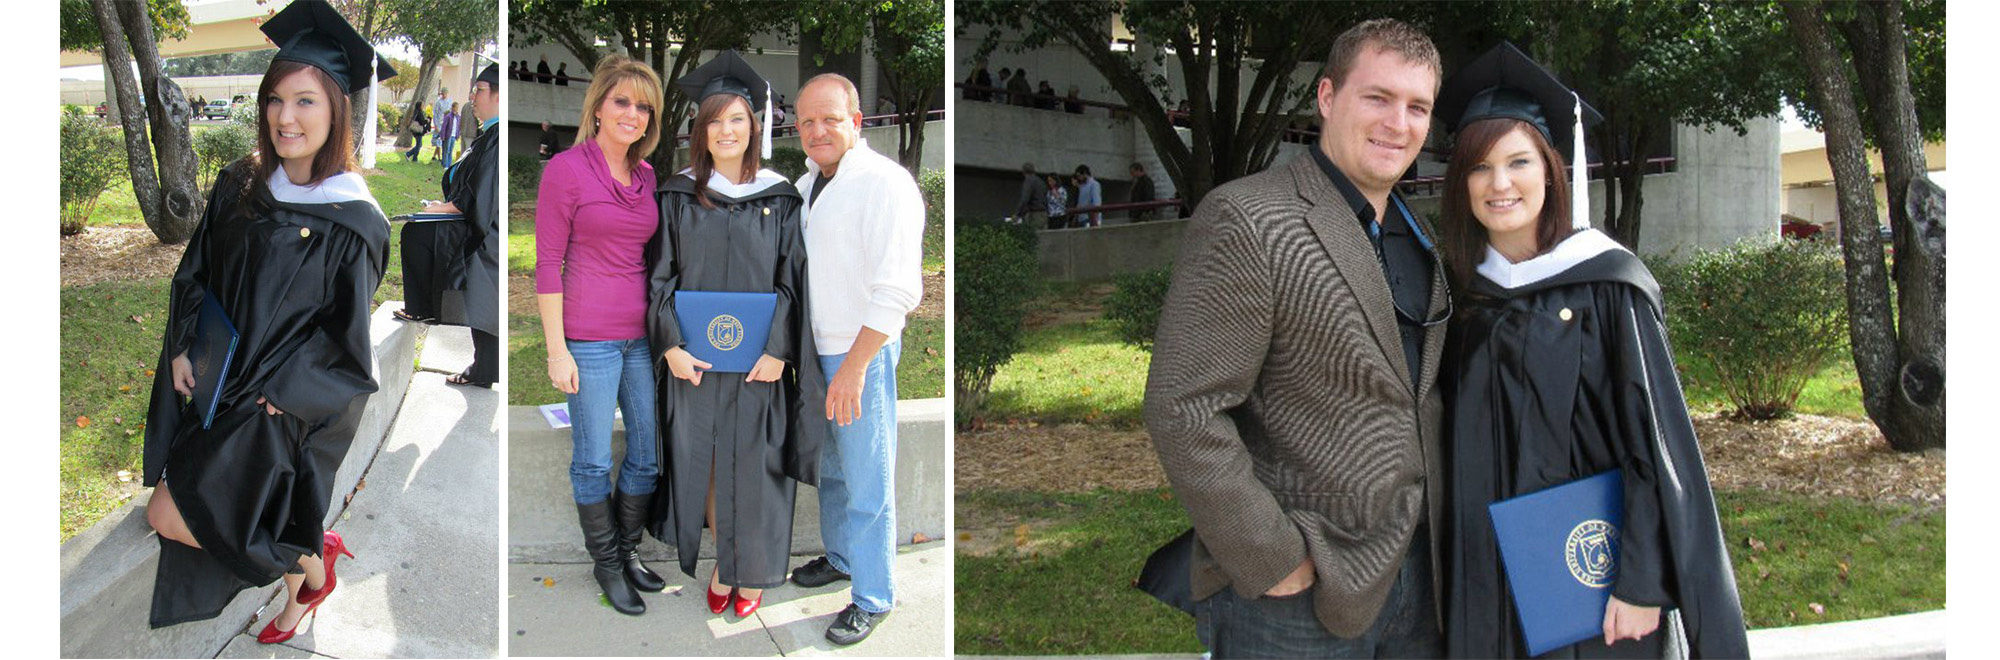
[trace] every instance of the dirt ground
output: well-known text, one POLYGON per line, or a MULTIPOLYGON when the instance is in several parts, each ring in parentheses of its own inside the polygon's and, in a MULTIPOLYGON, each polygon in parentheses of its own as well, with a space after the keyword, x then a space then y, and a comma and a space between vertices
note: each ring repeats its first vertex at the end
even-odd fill
MULTIPOLYGON (((1867 422, 1809 415, 1773 422, 1742 422, 1708 414, 1695 420, 1712 486, 1721 489, 1760 489, 1871 500, 1943 504, 1945 495, 1945 457, 1942 451, 1905 455, 1889 449, 1876 430, 1867 422)), ((957 433, 955 444, 956 487, 959 492, 982 490, 1027 490, 1084 493, 1093 489, 1144 490, 1167 486, 1148 434, 1142 430, 1118 430, 1078 424, 1050 426, 1028 424, 995 426, 957 433)))
POLYGON ((127 281, 170 277, 178 265, 186 244, 162 245, 150 230, 142 226, 130 227, 99 227, 90 227, 78 235, 61 237, 60 260, 60 285, 66 288, 116 280, 127 281))
MULTIPOLYGON (((1712 487, 1731 490, 1754 489, 1939 506, 1945 505, 1945 455, 1942 450, 1909 455, 1892 451, 1870 423, 1841 418, 1799 415, 1793 419, 1770 422, 1744 422, 1708 414, 1694 419, 1712 487)), ((1076 493, 1096 490, 1150 490, 1168 485, 1146 431, 1109 429, 1080 424, 1060 425, 1016 424, 959 432, 955 436, 955 485, 958 492, 1021 490, 1076 493)), ((980 510, 961 506, 956 511, 957 552, 980 555, 1049 538, 1038 531, 1048 523, 1025 519, 1014 512, 980 510)))

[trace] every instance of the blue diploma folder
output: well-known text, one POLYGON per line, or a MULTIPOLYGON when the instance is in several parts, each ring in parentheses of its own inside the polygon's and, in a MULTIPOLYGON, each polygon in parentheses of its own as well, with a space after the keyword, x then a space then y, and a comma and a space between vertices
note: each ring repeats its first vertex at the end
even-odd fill
POLYGON ((1622 475, 1615 470, 1488 505, 1528 652, 1535 655, 1601 635, 1606 604, 1617 578, 1617 561, 1623 510, 1622 475))
POLYGON ((686 350, 698 359, 714 366, 703 371, 748 373, 764 353, 777 300, 776 293, 748 293, 693 291, 675 291, 675 312, 686 350))
POLYGON ((211 426, 240 335, 213 293, 205 293, 196 323, 193 343, 186 352, 193 369, 195 380, 192 398, 195 408, 202 416, 202 427, 207 430, 211 426))

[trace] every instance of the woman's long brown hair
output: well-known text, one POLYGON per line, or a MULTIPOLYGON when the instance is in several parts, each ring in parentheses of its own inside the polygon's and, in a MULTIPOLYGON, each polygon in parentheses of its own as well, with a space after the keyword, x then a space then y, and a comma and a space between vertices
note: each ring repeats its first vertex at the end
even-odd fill
POLYGON ((1439 247, 1455 292, 1467 292, 1473 271, 1483 259, 1488 245, 1488 232, 1472 213, 1468 180, 1472 166, 1482 162, 1498 141, 1517 129, 1524 132, 1541 158, 1548 178, 1535 234, 1537 254, 1546 253, 1571 234, 1570 184, 1565 177, 1567 165, 1561 154, 1552 148, 1534 127, 1518 119, 1494 118, 1474 122, 1458 134, 1446 171, 1439 226, 1439 247))
POLYGON ((350 101, 333 79, 319 67, 288 60, 274 60, 260 83, 255 101, 257 108, 257 151, 250 156, 255 176, 246 186, 263 184, 278 169, 281 160, 276 156, 268 103, 280 81, 300 70, 308 70, 319 85, 331 112, 328 137, 314 157, 307 186, 316 185, 337 174, 355 169, 351 131, 350 101))
POLYGON ((732 94, 714 94, 701 102, 693 122, 693 129, 689 141, 691 166, 694 177, 697 201, 705 208, 715 208, 708 196, 708 181, 714 169, 714 158, 708 147, 708 124, 735 104, 741 103, 750 119, 741 171, 734 179, 747 180, 758 172, 761 167, 761 124, 746 100, 732 94))

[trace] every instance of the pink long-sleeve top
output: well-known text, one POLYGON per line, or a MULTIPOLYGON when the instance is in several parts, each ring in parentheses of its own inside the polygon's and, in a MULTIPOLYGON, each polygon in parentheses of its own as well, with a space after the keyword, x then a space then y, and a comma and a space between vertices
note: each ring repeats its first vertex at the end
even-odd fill
POLYGON ((536 216, 537 257, 536 293, 563 293, 564 335, 569 339, 592 341, 622 340, 646 337, 645 316, 648 304, 648 274, 644 257, 645 248, 659 227, 653 168, 642 161, 632 173, 631 185, 621 185, 611 175, 603 153, 593 139, 554 156, 545 167, 539 188, 536 216))

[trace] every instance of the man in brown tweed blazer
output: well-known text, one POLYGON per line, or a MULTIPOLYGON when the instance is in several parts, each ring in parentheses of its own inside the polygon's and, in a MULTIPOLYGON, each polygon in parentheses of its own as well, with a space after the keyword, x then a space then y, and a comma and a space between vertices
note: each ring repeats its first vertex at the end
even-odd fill
POLYGON ((1449 312, 1448 293, 1425 228, 1392 192, 1425 143, 1442 66, 1430 39, 1405 24, 1385 19, 1360 24, 1338 37, 1316 90, 1323 134, 1308 155, 1214 189, 1198 207, 1160 317, 1145 402, 1145 419, 1167 475, 1193 521, 1197 541, 1192 579, 1199 636, 1216 657, 1438 657, 1441 653, 1435 583, 1437 560, 1428 532, 1439 520, 1441 402, 1434 384, 1449 312))

